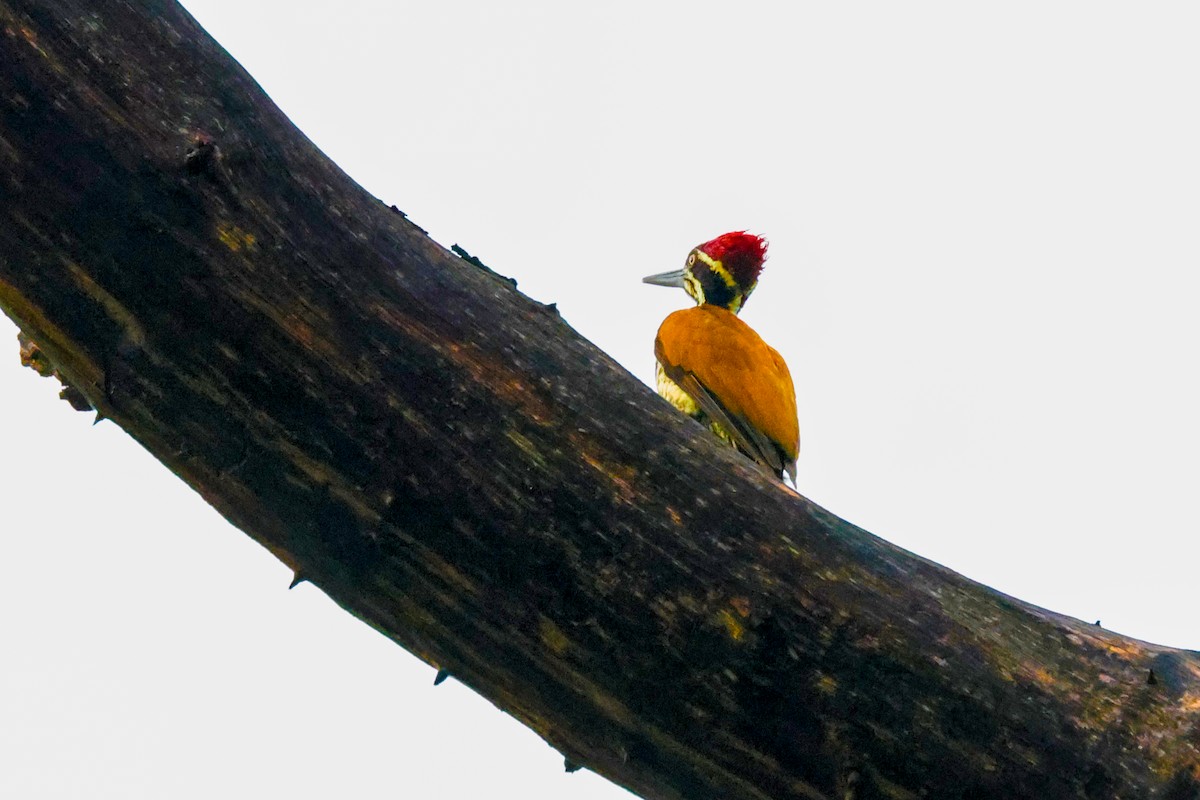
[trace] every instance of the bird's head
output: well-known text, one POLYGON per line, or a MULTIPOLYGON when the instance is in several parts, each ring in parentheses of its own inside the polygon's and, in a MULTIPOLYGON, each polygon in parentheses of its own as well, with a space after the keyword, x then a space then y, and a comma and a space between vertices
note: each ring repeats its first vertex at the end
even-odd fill
POLYGON ((690 252, 682 269, 645 277, 643 281, 650 284, 683 288, 699 304, 709 304, 719 306, 737 314, 757 284, 766 255, 767 242, 761 237, 741 230, 721 235, 696 247, 690 252))

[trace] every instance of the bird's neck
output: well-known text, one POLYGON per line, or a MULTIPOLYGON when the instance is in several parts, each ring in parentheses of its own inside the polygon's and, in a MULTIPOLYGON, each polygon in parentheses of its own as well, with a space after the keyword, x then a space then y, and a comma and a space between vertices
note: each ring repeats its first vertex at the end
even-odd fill
POLYGON ((706 306, 712 308, 720 308, 730 312, 736 315, 740 310, 744 302, 744 296, 740 294, 735 294, 727 299, 723 302, 714 302, 707 299, 697 305, 702 306, 706 306))

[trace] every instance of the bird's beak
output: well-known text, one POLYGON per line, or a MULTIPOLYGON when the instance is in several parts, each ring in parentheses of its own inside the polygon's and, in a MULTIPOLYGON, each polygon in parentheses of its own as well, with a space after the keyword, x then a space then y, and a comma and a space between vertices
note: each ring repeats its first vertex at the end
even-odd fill
POLYGON ((648 276, 643 278, 643 283, 661 286, 684 288, 685 269, 680 269, 674 271, 666 272, 648 276))

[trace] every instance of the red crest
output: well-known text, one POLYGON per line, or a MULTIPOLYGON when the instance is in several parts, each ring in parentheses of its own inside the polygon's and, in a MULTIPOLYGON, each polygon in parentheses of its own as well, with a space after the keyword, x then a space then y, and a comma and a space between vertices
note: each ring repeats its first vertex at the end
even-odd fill
POLYGON ((726 233, 698 246, 697 249, 714 259, 720 261, 741 287, 751 287, 756 283, 761 272, 766 257, 767 243, 763 237, 742 231, 726 233))

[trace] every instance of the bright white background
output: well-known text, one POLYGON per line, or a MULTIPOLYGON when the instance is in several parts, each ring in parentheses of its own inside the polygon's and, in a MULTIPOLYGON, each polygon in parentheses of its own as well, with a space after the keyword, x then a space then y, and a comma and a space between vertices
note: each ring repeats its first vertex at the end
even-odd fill
MULTIPOLYGON (((743 316, 786 356, 797 382, 803 437, 799 489, 820 504, 890 540, 1011 594, 1154 642, 1200 648, 1195 589, 1200 388, 1197 383, 1200 139, 1200 12, 1193 3, 671 3, 299 2, 190 0, 186 4, 320 147, 384 202, 395 203, 443 244, 460 243, 541 301, 555 301, 570 324, 648 382, 655 327, 685 295, 639 284, 641 275, 678 267, 690 246, 730 229, 748 228, 771 238, 769 268, 743 316)), ((340 611, 309 585, 287 593, 288 570, 219 517, 109 422, 97 426, 56 399, 57 386, 18 366, 14 327, 0 321, 0 796, 7 798, 617 798, 625 793, 587 772, 564 776, 557 753, 454 681, 433 689, 433 671, 340 611)))

